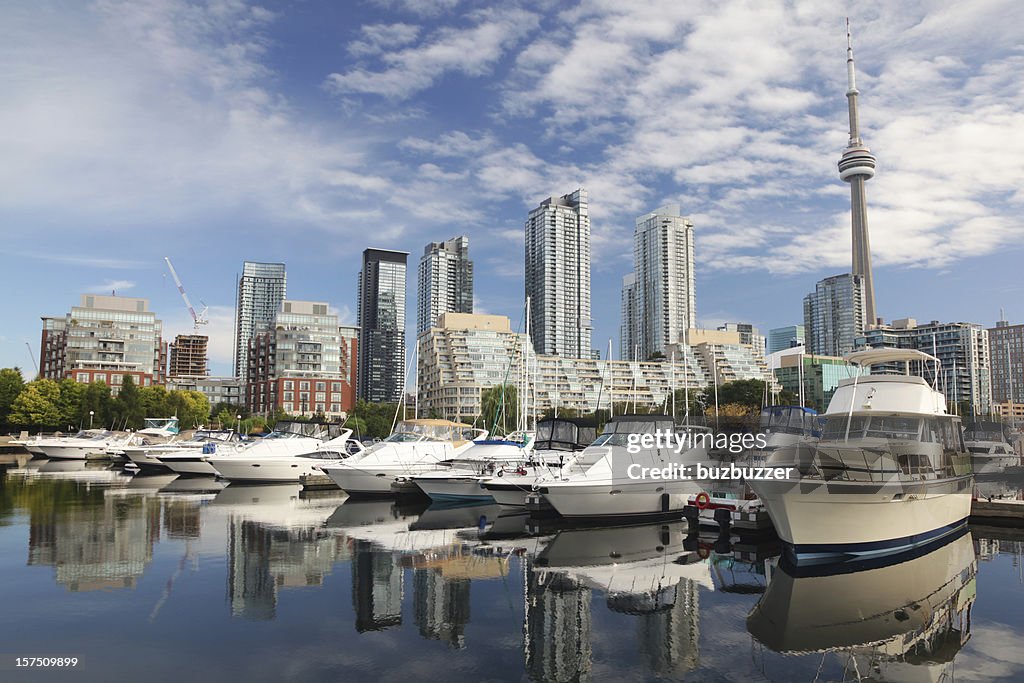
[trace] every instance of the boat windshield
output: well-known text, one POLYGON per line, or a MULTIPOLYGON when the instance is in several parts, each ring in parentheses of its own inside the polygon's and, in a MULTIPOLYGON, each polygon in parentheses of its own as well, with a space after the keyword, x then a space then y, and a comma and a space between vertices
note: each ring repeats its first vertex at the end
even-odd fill
POLYGON ((315 438, 323 438, 324 432, 323 425, 316 423, 311 423, 287 421, 281 421, 276 424, 273 431, 264 438, 294 438, 298 437, 315 438))
POLYGON ((463 426, 447 423, 439 423, 435 424, 413 421, 399 421, 393 433, 384 441, 393 443, 398 442, 437 441, 450 441, 471 440, 472 436, 463 426))
POLYGON ((200 430, 194 433, 193 441, 212 441, 225 442, 233 440, 235 433, 231 430, 200 430))
POLYGON ((673 431, 674 427, 672 420, 642 420, 633 421, 626 419, 621 421, 615 420, 605 424, 605 431, 592 442, 591 446, 628 446, 630 434, 654 434, 656 430, 673 431))
POLYGON ((766 433, 784 433, 802 435, 820 435, 819 415, 813 410, 796 406, 768 406, 761 410, 760 427, 766 433))

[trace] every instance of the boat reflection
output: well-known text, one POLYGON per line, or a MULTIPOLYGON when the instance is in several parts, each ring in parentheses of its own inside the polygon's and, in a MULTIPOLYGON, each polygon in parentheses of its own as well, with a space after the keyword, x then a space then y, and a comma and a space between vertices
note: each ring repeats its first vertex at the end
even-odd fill
POLYGON ((965 532, 940 547, 893 564, 835 574, 795 575, 795 569, 780 565, 770 579, 767 590, 748 617, 746 626, 753 637, 770 649, 785 654, 832 652, 844 670, 855 670, 862 679, 883 681, 952 680, 952 661, 970 635, 970 610, 975 598, 976 555, 970 532, 965 532))

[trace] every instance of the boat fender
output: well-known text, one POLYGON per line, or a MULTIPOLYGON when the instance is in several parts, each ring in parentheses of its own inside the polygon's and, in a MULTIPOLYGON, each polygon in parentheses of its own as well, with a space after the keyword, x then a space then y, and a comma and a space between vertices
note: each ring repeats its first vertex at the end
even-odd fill
POLYGON ((503 470, 501 469, 499 469, 496 474, 497 477, 503 477, 503 470))
POLYGON ((702 510, 707 509, 710 504, 711 500, 709 495, 705 492, 700 492, 695 498, 695 504, 698 509, 702 510))

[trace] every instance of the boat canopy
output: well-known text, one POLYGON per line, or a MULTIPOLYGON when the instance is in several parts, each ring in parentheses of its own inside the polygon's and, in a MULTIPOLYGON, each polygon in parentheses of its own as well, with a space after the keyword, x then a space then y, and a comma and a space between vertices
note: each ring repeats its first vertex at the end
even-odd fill
POLYGON ((760 428, 765 431, 773 433, 811 434, 820 434, 820 417, 816 410, 800 406, 767 406, 761 409, 760 428))
POLYGON ((897 362, 928 362, 937 363, 938 359, 933 356, 915 349, 871 348, 848 354, 845 358, 850 363, 864 367, 897 362))
POLYGON ((393 433, 385 440, 389 442, 428 441, 444 441, 459 442, 468 441, 483 434, 483 430, 478 430, 467 424, 438 419, 415 419, 399 421, 393 433))
POLYGON ((551 417, 540 420, 536 425, 537 435, 534 448, 540 450, 580 450, 590 444, 597 437, 597 424, 595 420, 582 418, 565 418, 551 417))

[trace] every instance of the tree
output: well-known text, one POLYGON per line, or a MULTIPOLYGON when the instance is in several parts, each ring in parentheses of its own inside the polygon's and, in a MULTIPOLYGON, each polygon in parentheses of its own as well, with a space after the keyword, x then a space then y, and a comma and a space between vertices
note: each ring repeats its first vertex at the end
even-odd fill
POLYGON ((112 400, 110 388, 102 381, 97 381, 84 386, 83 392, 80 398, 77 422, 85 426, 104 426, 112 424, 112 400))
MULTIPOLYGON (((197 428, 209 422, 211 413, 209 399, 202 392, 176 390, 169 392, 168 403, 173 415, 177 416, 181 427, 186 429, 197 428)), ((231 417, 231 424, 235 422, 234 413, 231 417)))
POLYGON ((70 378, 66 378, 59 383, 59 396, 57 404, 60 415, 60 426, 71 428, 83 426, 80 417, 80 408, 85 389, 85 385, 76 382, 70 378))
POLYGON ((114 403, 114 415, 116 426, 127 429, 139 429, 143 427, 145 417, 139 391, 131 375, 125 374, 122 379, 122 384, 114 403))
POLYGON ((491 434, 500 433, 506 434, 515 430, 518 422, 518 395, 517 388, 512 385, 498 385, 481 391, 481 416, 484 422, 484 426, 491 434))
POLYGON ((144 416, 158 418, 165 418, 174 416, 174 412, 171 407, 169 393, 163 386, 149 386, 140 388, 138 392, 140 402, 144 416))
POLYGON ((0 369, 0 425, 6 427, 9 423, 9 416, 12 404, 20 393, 23 391, 25 385, 20 371, 17 367, 0 369))
POLYGON ((56 427, 61 423, 61 416, 58 404, 60 397, 60 388, 56 381, 48 379, 40 379, 28 383, 12 403, 9 417, 10 423, 28 426, 41 426, 56 427))
POLYGON ((650 354, 646 360, 649 362, 658 362, 666 360, 665 354, 661 351, 655 351, 650 354))

